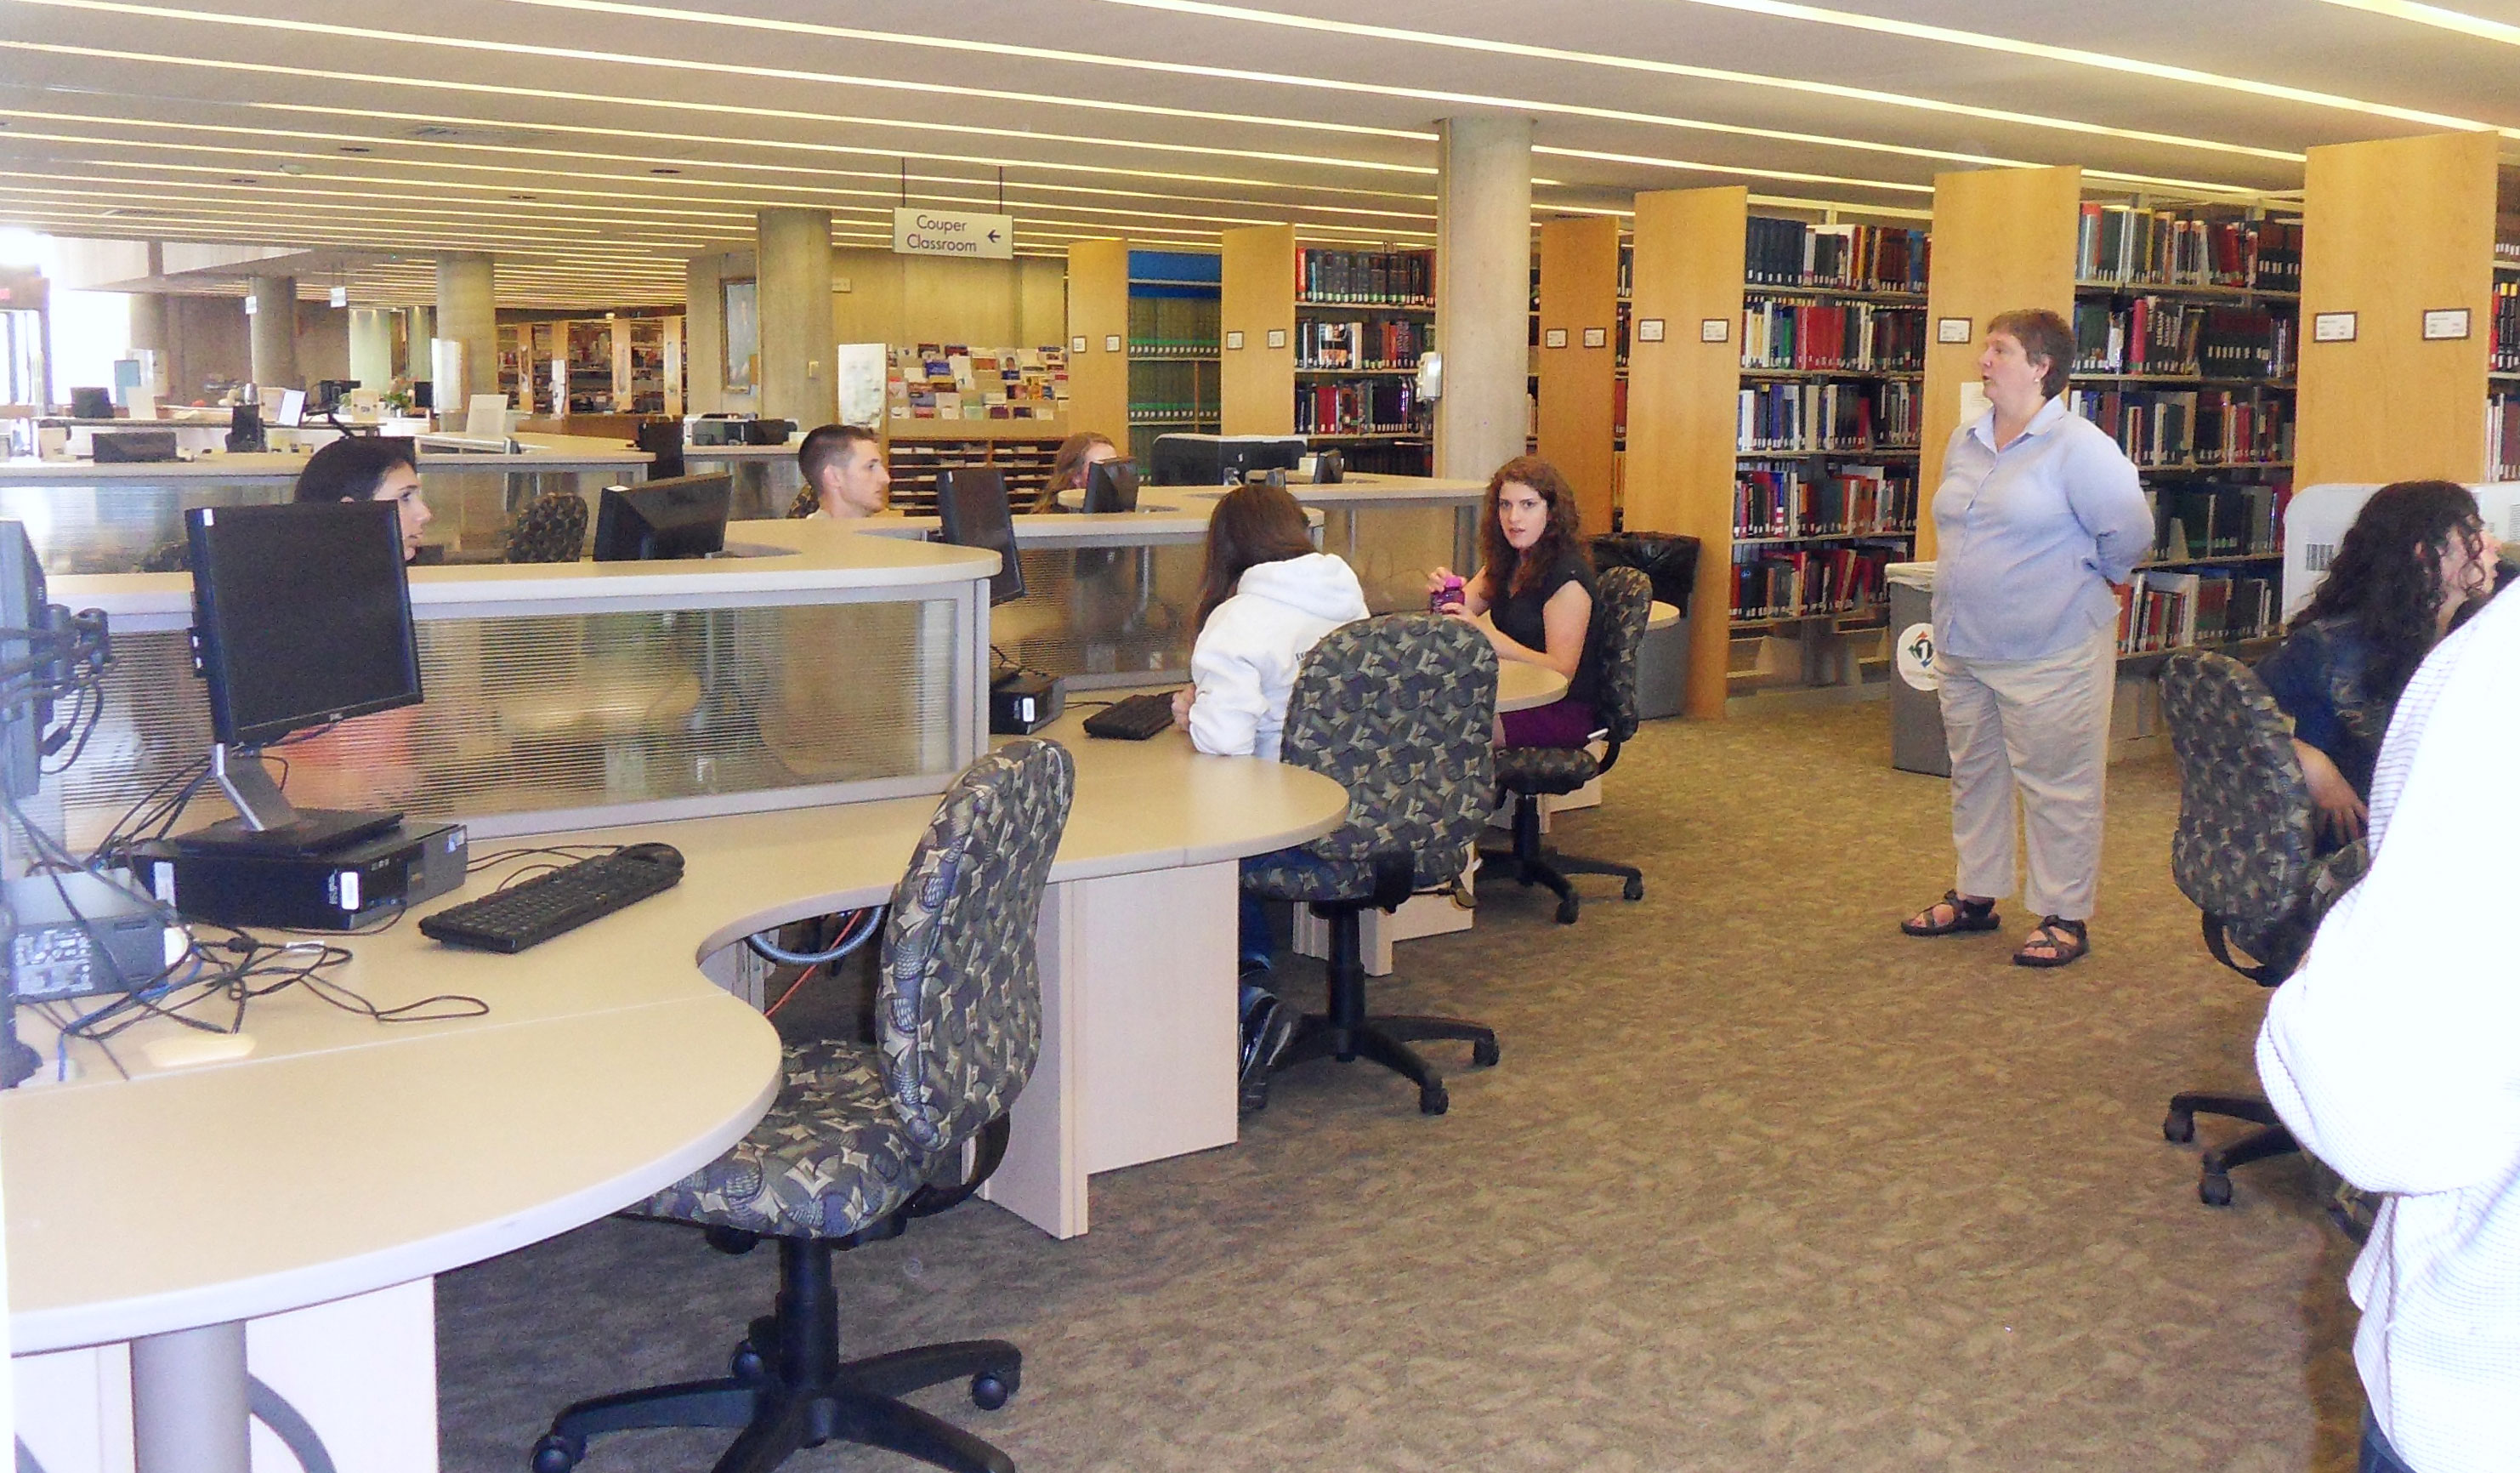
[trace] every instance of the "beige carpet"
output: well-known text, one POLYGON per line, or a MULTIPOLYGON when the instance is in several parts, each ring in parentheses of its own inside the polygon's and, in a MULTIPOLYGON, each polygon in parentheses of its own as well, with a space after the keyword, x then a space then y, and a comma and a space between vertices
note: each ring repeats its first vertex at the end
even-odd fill
MULTIPOLYGON (((1285 1077, 1237 1147, 1096 1178, 1093 1233, 1063 1245, 982 1204, 841 1260, 852 1351, 988 1334, 1024 1347, 1023 1391, 1004 1411, 981 1414, 948 1388, 924 1403, 1004 1447, 1027 1472, 1116 1469, 2076 1469, 2347 1470, 2360 1407, 2341 1278, 2352 1250, 2319 1214, 2323 1186, 2298 1158, 2242 1170, 2232 1209, 2198 1204, 2195 1148, 2165 1144, 2157 1126, 2179 1088, 2253 1087, 2247 1054, 2263 996, 2210 960, 2166 869, 2177 779, 2165 762, 2116 768, 2093 956, 2053 974, 2004 964, 2028 917, 1993 936, 1912 942, 1894 924, 1951 883, 1944 783, 1887 770, 1886 710, 1877 705, 1819 714, 1648 727, 1611 780, 1611 805, 1560 820, 1557 843, 1643 866, 1648 898, 1629 905, 1596 879, 1579 926, 1555 927, 1542 892, 1492 887, 1475 933, 1409 944, 1382 1006, 1480 1017, 1502 1035, 1502 1066, 1472 1073, 1456 1047, 1449 1117, 1419 1118, 1409 1086, 1368 1066, 1312 1065, 1285 1077)), ((444 1466, 513 1473, 554 1410, 572 1397, 716 1373, 746 1318, 767 1309, 774 1255, 721 1258, 686 1230, 610 1220, 439 1281, 444 1466)), ((588 1469, 706 1468, 723 1434, 630 1434, 596 1445, 588 1469)), ((909 1468, 886 1455, 820 1449, 791 1467, 909 1468)), ((1290 990, 1317 996, 1316 975, 1282 969, 1290 990)))

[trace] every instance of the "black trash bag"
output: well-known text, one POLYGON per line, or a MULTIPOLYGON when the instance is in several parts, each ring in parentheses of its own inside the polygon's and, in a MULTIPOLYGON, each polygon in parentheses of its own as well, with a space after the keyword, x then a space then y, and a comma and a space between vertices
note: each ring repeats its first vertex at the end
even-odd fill
POLYGON ((1645 574, 1651 584, 1654 599, 1677 607, 1683 617, 1687 617, 1700 550, 1699 538, 1688 535, 1649 531, 1622 531, 1596 535, 1592 540, 1592 556, 1597 571, 1614 567, 1632 567, 1645 574))

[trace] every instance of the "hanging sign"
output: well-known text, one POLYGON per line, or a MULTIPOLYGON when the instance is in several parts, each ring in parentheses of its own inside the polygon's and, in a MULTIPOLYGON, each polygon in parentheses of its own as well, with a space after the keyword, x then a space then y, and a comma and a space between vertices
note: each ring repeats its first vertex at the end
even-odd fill
POLYGON ((1012 214, 965 213, 923 208, 896 207, 892 248, 895 253, 983 259, 1012 259, 1015 230, 1012 214))

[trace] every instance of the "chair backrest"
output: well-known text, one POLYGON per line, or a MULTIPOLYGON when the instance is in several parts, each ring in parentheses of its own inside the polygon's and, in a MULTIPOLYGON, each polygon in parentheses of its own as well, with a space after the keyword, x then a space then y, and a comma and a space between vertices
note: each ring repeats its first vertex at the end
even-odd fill
POLYGON ((1596 714, 1605 725, 1612 743, 1622 743, 1634 737, 1640 723, 1639 654, 1652 606, 1652 585, 1647 575, 1635 568, 1622 566, 1604 570, 1598 575, 1595 617, 1601 621, 1598 649, 1601 661, 1600 706, 1596 714))
POLYGON ((1305 656, 1293 685, 1282 744, 1282 760, 1329 776, 1346 787, 1350 800, 1347 822, 1304 849, 1325 859, 1367 861, 1385 856, 1411 855, 1416 887, 1441 885, 1458 875, 1494 801, 1492 745, 1498 664, 1486 636, 1461 621, 1429 614, 1394 614, 1353 621, 1328 633, 1305 656))
POLYGON ((572 491, 556 491, 543 494, 527 505, 511 529, 504 559, 510 563, 564 563, 578 560, 584 548, 588 515, 585 501, 572 491))
POLYGON ((1029 1079, 1039 1054, 1042 1019, 1035 932, 1046 877, 1067 817, 1073 787, 1073 759, 1057 743, 1028 739, 1010 743, 973 762, 946 792, 891 900, 876 1019, 887 1091, 909 1138, 928 1154, 953 1149, 1006 1110, 1029 1079))
POLYGON ((799 489, 785 514, 786 519, 798 520, 810 518, 820 510, 819 490, 809 482, 799 489))
POLYGON ((2160 680, 2165 717, 2180 769, 2182 800, 2172 843, 2172 872, 2179 889, 2280 977, 2297 962, 2320 912, 2338 895, 2336 861, 2318 856, 2314 807, 2286 720, 2271 695, 2249 667, 2221 654, 2193 650, 2175 653, 2165 664, 2160 680))

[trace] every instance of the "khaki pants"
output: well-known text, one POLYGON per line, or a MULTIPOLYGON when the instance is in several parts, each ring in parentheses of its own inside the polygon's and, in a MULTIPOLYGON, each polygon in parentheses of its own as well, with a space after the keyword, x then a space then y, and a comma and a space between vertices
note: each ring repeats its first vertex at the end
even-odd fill
POLYGON ((2097 880, 2115 661, 2114 631, 2103 629, 2066 651, 2028 661, 1971 661, 1938 650, 1934 661, 1952 765, 1951 793, 1958 894, 2001 898, 2013 893, 2016 873, 2014 797, 2019 794, 2028 843, 2028 881, 2023 899, 2032 913, 2087 921, 2092 911, 2097 880))

